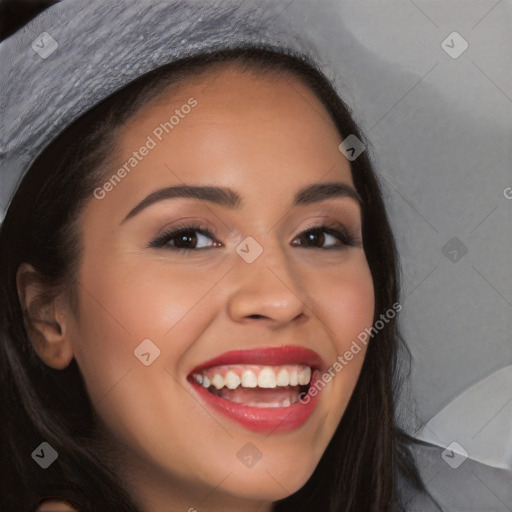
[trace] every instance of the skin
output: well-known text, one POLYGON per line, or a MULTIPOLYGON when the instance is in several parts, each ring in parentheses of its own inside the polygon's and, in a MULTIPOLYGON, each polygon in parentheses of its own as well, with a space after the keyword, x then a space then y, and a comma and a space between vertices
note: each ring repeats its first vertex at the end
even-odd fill
MULTIPOLYGON (((225 64, 167 89, 133 116, 119 133, 115 163, 108 172, 110 177, 159 125, 193 96, 199 104, 102 200, 91 198, 81 216, 82 253, 78 278, 79 316, 73 314, 63 294, 36 317, 31 335, 36 351, 49 367, 64 368, 75 357, 102 427, 119 462, 120 477, 143 511, 271 511, 271 503, 295 492, 309 479, 338 425, 360 374, 365 348, 320 392, 316 411, 299 429, 267 435, 253 432, 209 409, 198 397, 186 377, 194 367, 229 350, 297 344, 315 350, 330 367, 363 329, 372 325, 374 309, 374 289, 361 238, 360 205, 350 197, 338 197, 307 205, 292 207, 293 196, 304 186, 335 181, 353 186, 349 163, 338 149, 341 139, 322 103, 295 76, 256 73, 225 64), (230 187, 242 197, 242 207, 235 209, 196 199, 181 198, 161 201, 122 221, 136 205, 156 189, 185 184, 230 187), (215 231, 214 240, 197 235, 199 248, 221 242, 223 246, 178 252, 169 247, 149 248, 148 244, 165 230, 194 221, 215 231), (357 237, 355 246, 345 246, 331 236, 308 245, 303 232, 327 220, 340 222, 357 237), (140 363, 133 350, 149 337, 162 353, 149 367, 140 363), (263 253, 248 265, 234 250, 249 235, 263 247, 263 253), (263 455, 256 465, 247 469, 235 455, 248 441, 254 444, 263 455), (334 250, 321 249, 332 244, 340 246, 334 250), (291 245, 301 239, 304 246, 291 245)), ((31 271, 26 264, 19 271, 20 297, 28 306, 40 290, 35 284, 23 286, 22 274, 31 271)))

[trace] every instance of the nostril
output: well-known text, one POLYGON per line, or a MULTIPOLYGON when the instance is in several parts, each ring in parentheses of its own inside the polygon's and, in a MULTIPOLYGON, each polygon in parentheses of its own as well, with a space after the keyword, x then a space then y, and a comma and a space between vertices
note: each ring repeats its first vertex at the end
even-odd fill
POLYGON ((249 318, 264 318, 263 315, 255 314, 251 315, 250 314, 249 318))

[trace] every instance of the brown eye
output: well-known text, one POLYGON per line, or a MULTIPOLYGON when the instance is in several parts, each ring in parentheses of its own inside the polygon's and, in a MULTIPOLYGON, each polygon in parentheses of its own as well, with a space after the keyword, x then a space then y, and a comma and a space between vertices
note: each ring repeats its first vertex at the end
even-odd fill
POLYGON ((198 237, 196 232, 191 230, 182 231, 172 237, 169 242, 173 241, 175 247, 180 248, 186 248, 190 249, 195 248, 197 243, 198 237))
POLYGON ((215 236, 209 229, 199 226, 183 226, 166 232, 150 243, 148 247, 159 248, 167 248, 173 250, 185 250, 183 251, 194 250, 208 249, 220 245, 218 242, 208 243, 208 239, 215 240, 215 236))
POLYGON ((341 249, 347 246, 357 246, 356 240, 343 229, 339 229, 328 226, 320 226, 304 231, 301 235, 302 239, 306 242, 293 244, 305 247, 326 249, 341 249))
POLYGON ((318 229, 319 230, 314 230, 307 232, 309 233, 305 235, 305 238, 310 244, 323 246, 326 236, 325 238, 324 232, 318 229))

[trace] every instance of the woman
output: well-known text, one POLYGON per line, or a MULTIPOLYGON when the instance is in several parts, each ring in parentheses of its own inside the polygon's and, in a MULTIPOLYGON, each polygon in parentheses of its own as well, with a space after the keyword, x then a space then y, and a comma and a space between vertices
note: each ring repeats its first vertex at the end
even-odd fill
MULTIPOLYGON (((33 125, 47 134, 27 166, 21 150, 32 139, 14 136, 14 151, 4 160, 23 181, 12 188, 0 235, 2 279, 2 404, 8 414, 2 428, 3 474, 8 474, 3 510, 35 510, 43 499, 62 498, 79 510, 367 511, 404 510, 408 488, 424 492, 407 447, 409 439, 394 423, 394 391, 398 382, 400 340, 396 320, 399 303, 395 248, 377 180, 357 126, 327 78, 306 55, 266 35, 230 4, 213 7, 154 1, 138 20, 133 2, 84 2, 73 8, 62 3, 43 12, 81 20, 83 44, 102 41, 95 49, 107 63, 95 61, 72 79, 80 91, 40 70, 55 88, 47 90, 49 103, 63 96, 59 116, 33 125), (119 83, 113 91, 103 88, 80 111, 73 99, 97 90, 82 86, 107 66, 140 64, 135 45, 151 45, 148 19, 163 20, 168 12, 173 18, 151 28, 159 32, 180 24, 183 31, 172 36, 181 53, 162 57, 119 83), (116 30, 130 35, 119 47, 116 30), (241 33, 235 26, 247 22, 241 33)), ((68 26, 58 38, 45 31, 32 47, 56 72, 77 55, 63 43, 68 26)))

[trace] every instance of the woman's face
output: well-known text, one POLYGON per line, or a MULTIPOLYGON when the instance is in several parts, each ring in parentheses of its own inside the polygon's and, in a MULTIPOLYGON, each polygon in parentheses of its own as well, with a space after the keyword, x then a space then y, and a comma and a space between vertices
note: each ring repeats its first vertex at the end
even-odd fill
POLYGON ((273 72, 262 76, 226 64, 170 88, 132 117, 121 130, 113 166, 106 171, 110 185, 101 182, 81 218, 83 251, 79 269, 79 316, 68 315, 66 332, 96 412, 120 458, 119 469, 131 493, 148 510, 195 510, 263 510, 269 503, 296 492, 312 474, 341 419, 359 375, 365 352, 364 348, 337 371, 331 368, 331 378, 311 400, 297 401, 300 381, 306 386, 310 367, 317 381, 346 353, 358 334, 373 323, 374 289, 361 238, 361 209, 355 196, 349 163, 338 149, 341 139, 324 107, 298 79, 273 72), (191 186, 188 197, 179 193, 191 186))

